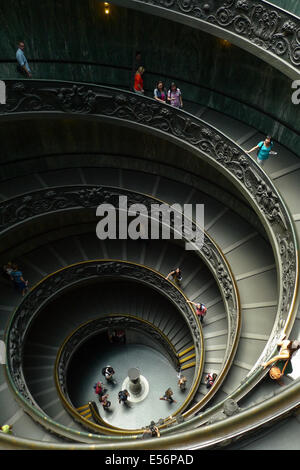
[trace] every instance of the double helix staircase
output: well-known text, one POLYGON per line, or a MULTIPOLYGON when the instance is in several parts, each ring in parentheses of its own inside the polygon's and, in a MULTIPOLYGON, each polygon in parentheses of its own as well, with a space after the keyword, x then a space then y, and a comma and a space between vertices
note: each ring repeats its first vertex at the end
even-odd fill
MULTIPOLYGON (((205 203, 205 229, 226 255, 236 279, 240 294, 243 320, 238 350, 227 378, 213 399, 215 403, 223 400, 237 387, 254 365, 272 330, 277 305, 276 280, 276 269, 271 248, 265 238, 241 217, 207 194, 165 178, 152 176, 139 172, 118 170, 113 168, 73 169, 69 169, 31 175, 22 179, 26 193, 43 188, 53 188, 56 181, 64 181, 65 185, 77 183, 96 184, 101 185, 108 181, 116 188, 121 180, 122 187, 139 192, 147 188, 147 192, 168 203, 205 203)), ((83 261, 97 259, 113 259, 139 263, 166 275, 173 267, 180 266, 183 272, 182 290, 189 300, 204 302, 209 310, 203 325, 206 355, 203 373, 219 372, 227 340, 227 320, 221 295, 212 276, 195 253, 187 252, 180 247, 167 242, 99 241, 95 234, 94 227, 87 224, 76 233, 77 226, 72 228, 73 234, 60 239, 58 234, 54 233, 55 241, 35 240, 40 247, 18 256, 16 260, 32 286, 50 274, 69 265, 83 261)), ((39 406, 56 421, 76 429, 81 429, 61 406, 53 379, 53 370, 57 352, 62 341, 74 328, 93 316, 100 315, 97 290, 87 296, 89 300, 88 317, 86 313, 86 301, 75 291, 67 306, 65 317, 53 307, 31 331, 26 349, 25 362, 26 380, 39 406)), ((139 305, 134 295, 127 296, 132 301, 120 307, 120 300, 115 298, 113 289, 106 291, 101 300, 101 311, 140 315, 160 327, 176 347, 184 368, 185 362, 181 353, 193 346, 187 328, 173 321, 171 315, 159 315, 156 306, 144 300, 139 305)), ((29 419, 13 400, 13 396, 3 379, 1 392, 12 405, 4 408, 2 420, 12 422, 17 435, 27 437, 32 427, 32 439, 37 438, 37 432, 43 433, 41 440, 59 441, 59 437, 45 433, 29 419)), ((10 314, 21 300, 8 282, 2 282, 1 288, 3 329, 10 314)), ((13 198, 21 193, 20 180, 17 185, 10 181, 8 197, 13 198)), ((200 401, 207 392, 203 378, 192 405, 200 401)), ((260 396, 264 396, 270 385, 266 381, 260 396)), ((120 297, 126 299, 126 291, 120 297)), ((1 192, 4 197, 5 184, 1 192)))
MULTIPOLYGON (((197 177, 197 185, 162 175, 110 164, 101 165, 101 160, 93 164, 91 159, 88 165, 73 166, 71 162, 64 168, 48 170, 33 172, 25 167, 23 175, 3 177, 0 183, 0 202, 12 204, 21 196, 25 200, 41 190, 56 191, 59 187, 82 188, 109 187, 150 196, 169 204, 205 204, 205 230, 226 258, 235 279, 239 295, 242 320, 238 346, 229 371, 211 400, 205 404, 205 411, 221 404, 241 387, 257 363, 273 333, 278 307, 278 286, 281 281, 278 277, 272 246, 260 222, 253 225, 253 218, 248 219, 250 208, 244 213, 238 213, 242 206, 239 198, 229 207, 218 193, 214 193, 204 177, 197 177)), ((187 410, 197 406, 208 393, 203 379, 206 373, 213 372, 220 373, 229 336, 228 319, 221 292, 215 278, 196 252, 188 252, 181 246, 169 241, 148 241, 112 240, 100 241, 96 236, 94 223, 70 216, 56 229, 47 230, 47 214, 42 217, 40 234, 30 232, 30 220, 24 221, 25 240, 15 244, 12 238, 8 252, 1 255, 2 265, 11 258, 17 263, 33 287, 48 276, 73 264, 94 260, 110 260, 136 263, 156 271, 162 277, 179 265, 184 275, 180 288, 185 296, 192 301, 204 303, 209 310, 202 326, 205 354, 202 380, 187 410)), ((142 290, 137 297, 130 286, 123 287, 120 296, 116 296, 112 286, 105 289, 99 305, 99 292, 92 285, 85 297, 75 290, 62 311, 51 304, 46 315, 36 320, 28 335, 24 351, 24 368, 26 382, 38 406, 59 425, 54 434, 28 416, 9 385, 3 365, 1 371, 0 400, 5 403, 0 412, 0 420, 13 425, 15 436, 42 442, 65 443, 74 431, 74 440, 80 442, 81 426, 71 418, 61 403, 54 381, 54 369, 57 352, 67 336, 84 322, 109 313, 139 316, 161 330, 175 347, 183 370, 192 375, 195 365, 193 358, 193 343, 189 330, 182 320, 175 316, 162 299, 142 290), (73 431, 64 436, 64 426, 73 431)), ((300 227, 298 176, 300 169, 299 157, 276 142, 278 156, 269 158, 265 169, 289 209, 298 239, 300 227)), ((259 132, 221 113, 186 102, 185 110, 222 132, 244 149, 248 149, 264 138, 259 132)), ((11 316, 22 300, 9 281, 1 278, 0 330, 2 339, 11 316)), ((259 406, 274 395, 274 384, 265 376, 248 394, 240 396, 240 405, 245 408, 259 406)), ((289 336, 295 339, 299 338, 299 310, 289 336)), ((285 387, 294 386, 299 377, 296 373, 285 378, 285 387)), ((102 442, 92 435, 82 442, 102 442)), ((166 429, 166 434, 175 433, 179 427, 166 429)), ((198 428, 194 420, 191 429, 198 428)), ((189 426, 188 419, 183 425, 189 426)), ((284 393, 279 388, 277 394, 284 393)))

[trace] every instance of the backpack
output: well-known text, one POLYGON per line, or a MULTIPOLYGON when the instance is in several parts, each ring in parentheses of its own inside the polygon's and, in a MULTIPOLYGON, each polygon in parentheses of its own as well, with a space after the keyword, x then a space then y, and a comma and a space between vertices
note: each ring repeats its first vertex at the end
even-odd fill
POLYGON ((260 151, 262 148, 264 144, 264 143, 260 146, 259 147, 257 150, 257 156, 259 156, 260 151))

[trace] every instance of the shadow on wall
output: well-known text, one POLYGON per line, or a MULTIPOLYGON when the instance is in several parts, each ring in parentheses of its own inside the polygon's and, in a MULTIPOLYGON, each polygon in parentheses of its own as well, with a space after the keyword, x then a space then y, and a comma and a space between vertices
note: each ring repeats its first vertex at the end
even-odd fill
POLYGON ((0 39, 3 45, 0 50, 1 78, 16 78, 16 50, 18 41, 25 40, 29 64, 32 65, 33 78, 67 80, 104 84, 131 89, 132 71, 135 51, 141 50, 146 70, 144 88, 153 91, 157 80, 176 81, 183 94, 185 100, 223 112, 265 133, 271 133, 275 139, 293 150, 297 148, 298 136, 295 124, 298 118, 297 108, 292 102, 291 81, 280 72, 253 55, 229 43, 194 28, 171 21, 167 19, 111 5, 111 15, 105 15, 102 3, 97 0, 63 0, 59 2, 27 0, 24 13, 24 1, 12 0, 1 5, 2 23, 0 18, 0 39))

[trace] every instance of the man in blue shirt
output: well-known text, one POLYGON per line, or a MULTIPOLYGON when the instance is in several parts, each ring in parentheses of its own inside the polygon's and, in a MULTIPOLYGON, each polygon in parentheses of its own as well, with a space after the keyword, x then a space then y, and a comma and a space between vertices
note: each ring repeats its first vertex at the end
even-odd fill
POLYGON ((27 60, 23 52, 25 47, 24 42, 19 42, 18 47, 16 54, 16 58, 18 63, 18 70, 23 74, 24 74, 30 78, 32 77, 31 71, 27 60))

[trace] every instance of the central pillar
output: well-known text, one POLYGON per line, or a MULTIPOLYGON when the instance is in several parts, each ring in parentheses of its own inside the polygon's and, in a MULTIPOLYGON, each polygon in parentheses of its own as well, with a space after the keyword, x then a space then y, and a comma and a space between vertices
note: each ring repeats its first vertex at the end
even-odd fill
POLYGON ((128 375, 122 384, 122 389, 127 389, 130 393, 128 400, 128 402, 132 402, 136 403, 141 402, 146 399, 149 392, 149 384, 146 378, 141 374, 140 370, 136 367, 128 369, 128 375))
POLYGON ((138 395, 141 393, 142 387, 140 377, 140 370, 137 368, 131 368, 128 370, 129 384, 129 388, 130 392, 137 396, 138 395))

